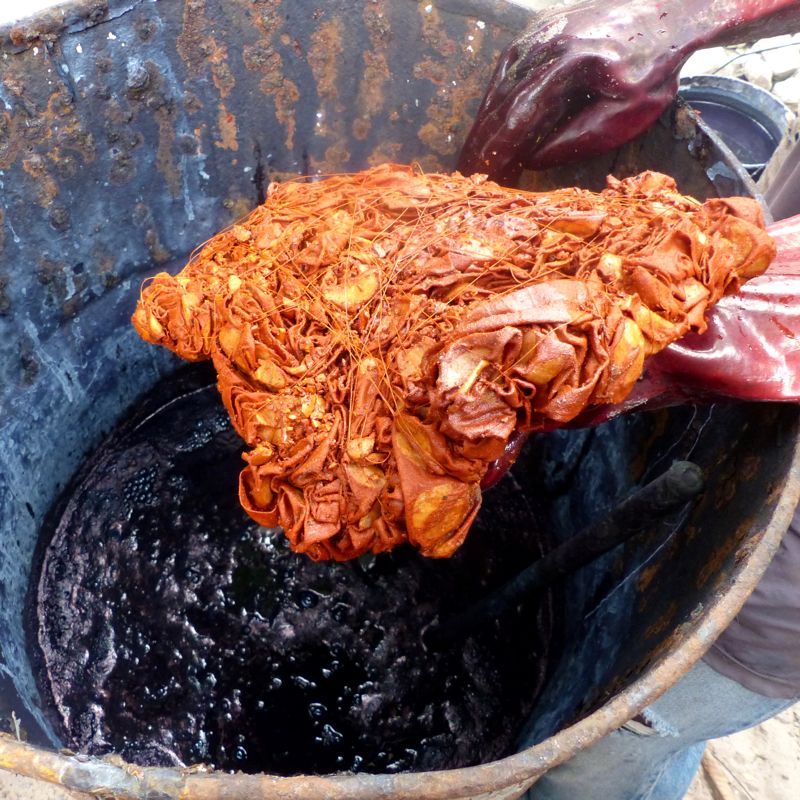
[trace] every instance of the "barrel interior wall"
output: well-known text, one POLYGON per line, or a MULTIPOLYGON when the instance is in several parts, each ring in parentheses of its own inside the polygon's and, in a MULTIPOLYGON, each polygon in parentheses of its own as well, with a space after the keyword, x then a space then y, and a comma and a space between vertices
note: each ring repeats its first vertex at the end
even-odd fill
POLYGON ((105 14, 44 34, 32 23, 0 29, 2 76, 0 83, 0 176, 4 193, 0 224, 0 307, 7 316, 29 291, 45 302, 28 302, 25 314, 41 336, 51 334, 60 321, 147 265, 159 267, 181 257, 261 201, 272 178, 359 170, 380 161, 416 162, 427 170, 450 168, 463 141, 500 48, 518 27, 521 10, 507 4, 387 2, 258 2, 254 0, 182 2, 177 0, 114 4, 105 14))
POLYGON ((527 476, 529 489, 537 499, 545 528, 557 540, 563 540, 602 515, 636 485, 653 479, 677 459, 693 460, 704 469, 708 483, 696 505, 653 526, 624 546, 569 577, 555 597, 555 607, 560 610, 562 630, 552 652, 560 652, 523 738, 527 744, 540 741, 592 711, 632 683, 650 665, 682 643, 691 622, 703 613, 704 606, 731 586, 738 563, 753 547, 775 508, 783 477, 791 462, 798 429, 797 409, 787 406, 726 403, 702 407, 686 406, 655 413, 632 415, 589 431, 563 431, 539 438, 525 454, 520 474, 527 476))
MULTIPOLYGON (((80 3, 0 28, 0 186, 4 191, 0 216, 0 554, 0 670, 17 688, 4 705, 23 714, 20 704, 38 715, 22 629, 22 607, 41 518, 80 462, 131 404, 177 362, 173 357, 143 344, 128 325, 142 279, 159 268, 176 272, 197 245, 258 204, 272 179, 363 168, 378 160, 417 161, 427 169, 449 168, 466 133, 499 50, 522 23, 522 9, 503 3, 340 2, 335 4, 205 0, 203 1, 80 3)), ((25 719, 32 734, 47 724, 25 719)))
POLYGON ((6 386, 1 402, 4 412, 0 435, 0 649, 0 667, 13 684, 17 697, 5 698, 4 704, 25 720, 26 729, 32 741, 55 738, 39 709, 40 705, 32 677, 22 620, 42 521, 80 463, 143 391, 178 364, 175 357, 146 348, 129 326, 128 303, 121 303, 119 296, 109 295, 92 304, 78 317, 59 327, 57 335, 37 344, 30 357, 29 379, 6 386))
MULTIPOLYGON (((706 489, 679 534, 669 539, 652 560, 645 541, 643 551, 633 554, 633 563, 640 563, 642 554, 647 559, 636 577, 635 613, 641 620, 634 638, 620 655, 615 676, 609 676, 605 691, 612 693, 620 690, 633 672, 654 661, 681 641, 689 622, 699 617, 711 599, 723 595, 734 581, 737 567, 758 543, 778 502, 779 490, 791 463, 798 430, 797 408, 786 405, 731 403, 703 409, 672 414, 660 449, 679 439, 676 432, 683 425, 691 437, 697 435, 693 458, 704 468, 707 476, 706 489)), ((661 538, 655 534, 656 548, 661 538)))

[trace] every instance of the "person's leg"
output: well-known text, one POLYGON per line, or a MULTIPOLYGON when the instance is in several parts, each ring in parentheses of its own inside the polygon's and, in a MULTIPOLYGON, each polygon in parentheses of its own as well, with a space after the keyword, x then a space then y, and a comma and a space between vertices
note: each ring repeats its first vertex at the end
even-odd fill
POLYGON ((666 760, 646 795, 642 796, 648 800, 674 800, 684 797, 699 767, 706 745, 704 741, 688 747, 675 753, 666 760))
POLYGON ((795 700, 768 698, 754 693, 699 662, 692 670, 641 714, 645 726, 637 726, 639 733, 625 728, 613 732, 569 761, 545 774, 529 791, 526 800, 580 800, 584 798, 601 798, 605 800, 681 800, 698 767, 706 740, 727 735, 759 723, 790 706, 795 700))

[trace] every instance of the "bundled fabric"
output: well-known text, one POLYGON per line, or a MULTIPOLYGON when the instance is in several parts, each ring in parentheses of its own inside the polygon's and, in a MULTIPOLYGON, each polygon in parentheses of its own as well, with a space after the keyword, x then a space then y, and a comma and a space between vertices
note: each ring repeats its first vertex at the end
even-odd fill
POLYGON ((623 400, 642 373, 644 360, 690 331, 704 331, 706 311, 721 297, 765 270, 775 253, 756 201, 738 198, 700 202, 679 194, 671 178, 651 171, 622 181, 611 178, 601 194, 573 188, 538 194, 504 188, 478 176, 423 174, 409 167, 384 165, 361 173, 271 185, 266 202, 245 220, 213 238, 176 277, 160 272, 144 289, 132 321, 141 335, 189 360, 212 359, 220 391, 235 428, 248 445, 239 490, 242 506, 259 524, 282 527, 293 548, 315 559, 347 559, 410 542, 427 556, 450 557, 464 539, 481 503, 480 484, 490 462, 499 457, 512 432, 546 430, 569 422, 586 409, 623 400))

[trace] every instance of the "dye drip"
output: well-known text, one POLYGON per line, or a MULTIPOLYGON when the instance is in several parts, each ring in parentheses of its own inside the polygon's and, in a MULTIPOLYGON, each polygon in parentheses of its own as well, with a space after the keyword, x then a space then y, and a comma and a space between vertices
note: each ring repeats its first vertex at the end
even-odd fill
POLYGON ((421 641, 426 625, 438 617, 445 618, 504 581, 519 568, 521 557, 533 560, 542 554, 533 509, 511 476, 488 493, 473 536, 453 560, 428 560, 409 548, 345 563, 312 561, 289 550, 280 531, 258 527, 239 507, 235 490, 242 448, 205 370, 194 368, 156 388, 86 462, 51 515, 30 614, 41 688, 67 747, 93 754, 115 752, 138 765, 210 764, 217 768, 288 775, 339 771, 372 772, 454 768, 488 761, 512 752, 516 733, 528 718, 544 677, 553 612, 549 595, 531 601, 496 627, 443 652, 428 652, 421 641))

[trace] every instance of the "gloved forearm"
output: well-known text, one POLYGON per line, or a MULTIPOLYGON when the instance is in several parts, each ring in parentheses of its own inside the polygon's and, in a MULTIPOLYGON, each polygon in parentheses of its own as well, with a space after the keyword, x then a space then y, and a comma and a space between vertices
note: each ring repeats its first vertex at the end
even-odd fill
POLYGON ((463 173, 484 172, 500 182, 513 183, 523 168, 541 169, 597 155, 615 148, 647 129, 670 103, 677 92, 679 70, 687 58, 697 49, 800 29, 800 3, 796 0, 669 0, 645 3, 613 2, 587 2, 539 15, 528 29, 508 46, 501 56, 473 126, 462 151, 458 166, 463 173))

